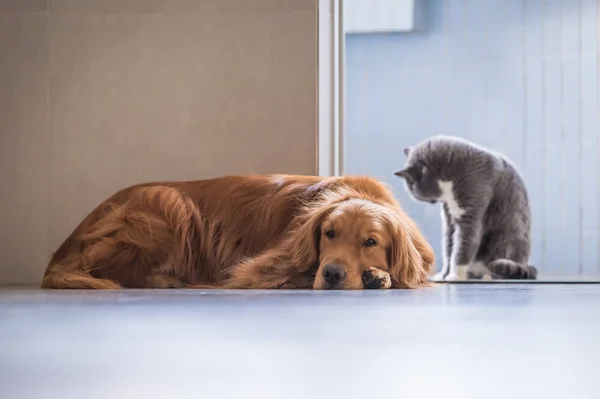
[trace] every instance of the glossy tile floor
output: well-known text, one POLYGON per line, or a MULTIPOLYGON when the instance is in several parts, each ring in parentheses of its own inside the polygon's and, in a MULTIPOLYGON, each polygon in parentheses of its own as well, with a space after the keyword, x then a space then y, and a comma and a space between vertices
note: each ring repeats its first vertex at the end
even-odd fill
POLYGON ((418 290, 369 291, 353 292, 138 290, 120 292, 13 290, 0 290, 0 397, 4 399, 33 398, 89 399, 96 398, 376 398, 600 398, 600 285, 458 284, 418 290))

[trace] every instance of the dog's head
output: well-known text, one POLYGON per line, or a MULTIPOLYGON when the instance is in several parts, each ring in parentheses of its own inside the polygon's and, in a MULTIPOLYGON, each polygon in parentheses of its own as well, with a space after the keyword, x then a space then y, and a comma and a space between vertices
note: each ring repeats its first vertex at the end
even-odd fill
POLYGON ((431 266, 428 262, 430 257, 431 249, 418 232, 413 222, 397 207, 360 198, 348 198, 313 207, 303 216, 303 220, 292 236, 290 249, 299 262, 312 262, 316 271, 313 289, 364 289, 362 278, 365 269, 375 267, 390 273, 393 287, 415 287, 426 283, 431 266))

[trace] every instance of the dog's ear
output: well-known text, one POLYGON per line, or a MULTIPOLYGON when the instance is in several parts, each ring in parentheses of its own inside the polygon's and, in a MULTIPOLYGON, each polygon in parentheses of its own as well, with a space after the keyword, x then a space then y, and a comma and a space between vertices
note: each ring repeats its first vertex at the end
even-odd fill
POLYGON ((409 156, 410 153, 412 149, 412 147, 406 147, 404 150, 405 156, 409 156))
POLYGON ((295 222, 296 226, 282 245, 282 250, 286 252, 290 262, 295 264, 302 269, 312 267, 315 263, 319 261, 321 234, 321 226, 325 218, 332 210, 335 205, 319 206, 305 212, 303 215, 299 216, 295 222))
MULTIPOLYGON (((309 274, 319 260, 319 253, 321 233, 321 225, 324 219, 333 208, 333 205, 316 207, 311 210, 307 210, 294 221, 295 226, 285 239, 276 246, 267 250, 255 257, 247 259, 229 268, 231 276, 222 288, 258 288, 263 289, 284 287, 288 285, 299 276, 309 274)), ((295 288, 310 288, 307 286, 295 288)))
POLYGON ((388 254, 389 272, 392 279, 392 286, 396 288, 414 288, 428 284, 428 276, 433 270, 435 259, 434 251, 431 246, 425 239, 413 220, 408 217, 400 208, 398 212, 391 216, 390 224, 391 244, 388 250, 388 254))

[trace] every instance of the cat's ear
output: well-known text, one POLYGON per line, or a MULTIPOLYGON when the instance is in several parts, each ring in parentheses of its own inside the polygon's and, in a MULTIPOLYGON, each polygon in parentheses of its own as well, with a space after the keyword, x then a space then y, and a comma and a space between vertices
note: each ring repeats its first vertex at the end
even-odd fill
POLYGON ((412 149, 412 147, 406 147, 404 150, 405 155, 408 156, 409 156, 410 153, 412 149))
POLYGON ((394 176, 395 175, 398 177, 406 179, 408 175, 408 173, 407 169, 404 169, 394 172, 394 176))

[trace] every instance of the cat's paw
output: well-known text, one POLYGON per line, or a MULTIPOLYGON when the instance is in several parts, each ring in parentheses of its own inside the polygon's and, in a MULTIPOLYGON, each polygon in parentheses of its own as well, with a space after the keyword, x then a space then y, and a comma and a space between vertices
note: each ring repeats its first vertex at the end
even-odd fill
POLYGON ((431 281, 438 282, 443 282, 445 279, 445 275, 443 272, 439 272, 437 273, 431 277, 431 281))
POLYGON ((468 266, 459 266, 455 268, 457 270, 453 270, 446 276, 445 280, 448 281, 466 281, 468 278, 468 266))
POLYGON ((445 277, 445 281, 462 281, 462 280, 458 274, 456 273, 450 273, 445 277))
POLYGON ((365 289, 387 289, 391 288, 391 278, 388 272, 378 268, 370 267, 364 271, 362 278, 363 284, 365 289))

